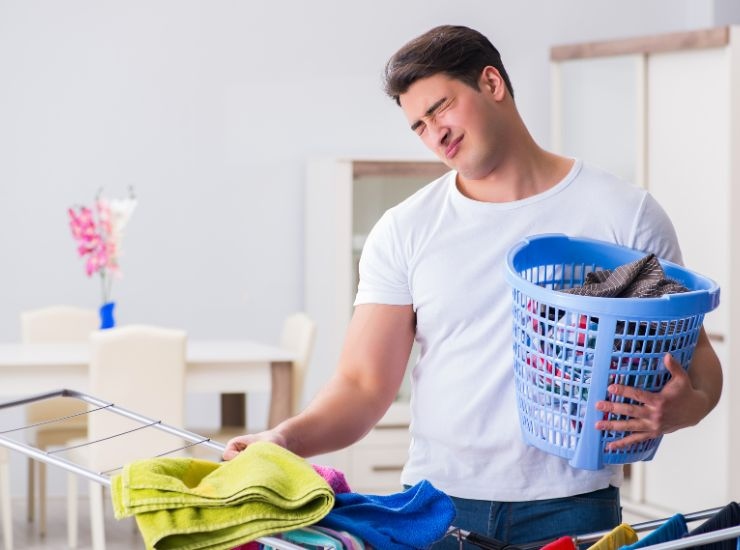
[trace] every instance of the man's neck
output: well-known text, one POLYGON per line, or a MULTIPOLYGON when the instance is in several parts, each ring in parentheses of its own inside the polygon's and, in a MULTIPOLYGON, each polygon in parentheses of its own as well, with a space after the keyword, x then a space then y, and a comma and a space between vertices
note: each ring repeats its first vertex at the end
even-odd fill
POLYGON ((573 159, 555 155, 535 146, 530 148, 525 154, 521 154, 498 164, 485 178, 474 180, 465 178, 459 173, 457 177, 457 186, 461 193, 471 199, 483 202, 502 203, 525 199, 543 192, 551 188, 564 179, 573 166, 573 159))

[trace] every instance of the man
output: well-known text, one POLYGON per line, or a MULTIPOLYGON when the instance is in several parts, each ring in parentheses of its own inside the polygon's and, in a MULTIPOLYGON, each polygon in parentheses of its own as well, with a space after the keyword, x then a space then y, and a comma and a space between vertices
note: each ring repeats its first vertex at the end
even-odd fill
MULTIPOLYGON (((271 440, 305 457, 347 446, 362 437, 384 413, 399 389, 414 337, 422 349, 412 374, 412 443, 401 481, 408 486, 425 479, 454 498, 457 511, 454 525, 515 544, 612 528, 621 521, 618 488, 622 478, 621 466, 609 466, 599 471, 575 470, 565 460, 523 444, 515 405, 511 342, 511 296, 502 271, 508 249, 527 235, 556 232, 611 241, 681 262, 675 231, 663 210, 647 192, 576 160, 549 153, 534 143, 515 106, 513 90, 497 50, 482 34, 464 27, 443 26, 431 30, 402 47, 386 65, 386 91, 402 108, 411 129, 452 171, 384 214, 367 239, 360 264, 360 281, 353 314, 336 374, 304 412, 269 431, 231 439, 224 456, 227 460, 254 440, 271 440)), ((601 401, 596 408, 630 417, 622 421, 600 421, 587 428, 633 432, 610 446, 618 448, 697 423, 717 404, 723 378, 718 360, 703 331, 688 375, 668 354, 664 362, 673 377, 659 393, 653 394, 613 384, 609 392, 636 400, 641 406, 601 401)), ((452 539, 438 543, 457 547, 452 539)))

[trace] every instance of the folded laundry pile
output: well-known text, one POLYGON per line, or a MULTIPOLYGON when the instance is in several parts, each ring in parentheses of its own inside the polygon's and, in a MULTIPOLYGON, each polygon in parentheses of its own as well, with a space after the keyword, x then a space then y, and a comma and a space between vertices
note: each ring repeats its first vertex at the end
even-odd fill
MULTIPOLYGON (((283 540, 308 548, 324 548, 338 550, 363 550, 370 547, 379 550, 412 550, 428 548, 436 541, 444 538, 455 516, 455 507, 450 497, 437 489, 428 480, 423 480, 401 492, 388 495, 376 495, 347 492, 337 493, 334 509, 316 525, 285 532, 277 536, 283 540)), ((251 544, 233 550, 275 550, 271 545, 251 544)))
POLYGON ((260 442, 252 444, 231 461, 220 463, 188 458, 159 458, 140 460, 126 465, 121 473, 112 479, 112 499, 116 519, 134 515, 147 549, 214 550, 229 549, 256 538, 314 524, 331 511, 334 505, 334 493, 328 484, 304 459, 272 443, 260 442))

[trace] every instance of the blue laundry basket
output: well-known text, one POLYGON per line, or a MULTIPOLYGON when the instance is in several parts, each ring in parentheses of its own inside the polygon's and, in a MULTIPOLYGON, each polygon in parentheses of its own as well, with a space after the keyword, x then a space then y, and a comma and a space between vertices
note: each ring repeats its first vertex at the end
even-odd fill
POLYGON ((644 257, 645 253, 602 241, 572 238, 559 234, 529 236, 512 248, 507 257, 506 279, 512 288, 513 300, 514 371, 520 423, 524 440, 537 448, 567 459, 573 467, 597 471, 606 464, 619 464, 652 459, 659 445, 661 437, 634 444, 624 449, 608 452, 605 445, 629 433, 597 430, 593 427, 599 419, 621 420, 627 417, 596 411, 595 402, 605 399, 630 403, 630 399, 608 395, 606 388, 611 383, 619 383, 651 391, 659 391, 670 377, 663 363, 663 355, 668 351, 687 369, 690 363, 705 314, 718 306, 720 288, 711 280, 673 263, 660 260, 667 277, 683 284, 690 291, 653 298, 610 298, 573 295, 557 291, 582 285, 588 273, 618 267, 644 257))

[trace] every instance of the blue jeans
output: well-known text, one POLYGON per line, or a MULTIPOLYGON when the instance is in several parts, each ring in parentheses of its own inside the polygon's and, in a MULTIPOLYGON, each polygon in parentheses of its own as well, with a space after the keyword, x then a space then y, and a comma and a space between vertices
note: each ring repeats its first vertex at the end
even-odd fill
MULTIPOLYGON (((472 500, 452 497, 456 510, 453 526, 511 544, 522 544, 540 541, 552 541, 560 537, 613 529, 621 522, 621 510, 618 487, 611 487, 570 497, 522 502, 504 502, 472 500)), ((449 535, 431 547, 435 550, 458 550, 460 546, 456 538, 449 535)), ((465 543, 462 548, 471 549, 480 547, 465 543)))

